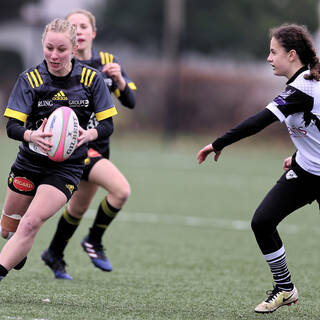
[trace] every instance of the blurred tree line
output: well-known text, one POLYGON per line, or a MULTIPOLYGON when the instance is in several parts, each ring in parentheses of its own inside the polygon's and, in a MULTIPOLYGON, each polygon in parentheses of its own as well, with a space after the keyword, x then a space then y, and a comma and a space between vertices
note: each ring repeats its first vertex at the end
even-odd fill
MULTIPOLYGON (((138 106, 127 127, 151 130, 157 129, 163 130, 167 137, 171 137, 178 133, 203 133, 227 129, 248 115, 263 108, 271 101, 280 88, 274 85, 275 79, 271 77, 272 71, 254 67, 249 69, 243 62, 260 62, 265 60, 269 50, 269 28, 285 23, 305 24, 313 35, 318 29, 318 0, 223 0, 167 0, 157 1, 141 0, 137 1, 121 0, 108 0, 106 7, 97 13, 98 31, 98 42, 103 43, 123 43, 138 48, 145 56, 149 53, 154 59, 150 64, 133 59, 131 64, 126 63, 127 69, 138 85, 138 106), (180 3, 180 14, 176 14, 181 24, 176 40, 176 52, 170 55, 168 60, 161 63, 155 59, 155 55, 167 58, 165 38, 171 39, 165 33, 175 32, 174 27, 167 29, 166 23, 172 21, 171 10, 179 10, 172 3, 180 3), (206 65, 204 70, 199 62, 201 55, 209 56, 212 62, 216 57, 217 65, 206 65), (228 60, 235 61, 236 69, 231 72, 227 64, 228 60), (190 62, 186 63, 185 57, 196 57, 190 62)), ((283 127, 271 130, 273 134, 283 133, 283 127)))
POLYGON ((2 0, 0 3, 0 20, 1 22, 5 22, 7 20, 17 19, 21 19, 21 13, 20 11, 23 6, 27 3, 38 3, 41 1, 39 0, 2 0))
MULTIPOLYGON (((318 0, 185 0, 163 0, 159 1, 141 0, 137 1, 121 0, 105 0, 105 5, 92 10, 97 18, 98 34, 96 43, 102 45, 104 50, 109 50, 109 45, 113 48, 131 47, 137 50, 130 51, 124 64, 125 69, 138 86, 137 97, 137 109, 133 112, 120 109, 122 113, 117 126, 124 130, 152 130, 163 131, 170 136, 178 132, 207 132, 213 129, 220 130, 230 126, 249 114, 265 106, 273 97, 275 91, 274 80, 266 79, 266 71, 254 67, 249 70, 244 61, 265 61, 269 48, 268 29, 286 22, 304 24, 314 35, 318 28, 318 0), (203 56, 210 57, 211 64, 203 66, 199 62, 203 56), (224 58, 235 61, 235 67, 231 73, 224 58)), ((0 96, 6 101, 18 74, 24 67, 18 54, 11 51, 0 50, 0 67, 3 72, 0 77, 0 96)), ((27 3, 41 4, 41 0, 6 0, 0 2, 0 15, 2 23, 12 19, 21 19, 21 8, 27 3)))
MULTIPOLYGON (((243 58, 247 56, 257 58, 264 58, 269 45, 265 40, 269 29, 285 22, 303 24, 307 26, 312 34, 318 29, 318 0, 224 0, 184 0, 184 23, 180 41, 180 52, 191 51, 198 52, 208 55, 226 55, 243 58)), ((163 33, 164 10, 165 0, 159 1, 141 0, 137 1, 123 0, 108 0, 105 10, 98 13, 99 39, 104 39, 113 42, 128 42, 134 46, 147 49, 151 46, 161 52, 162 39, 163 33)))

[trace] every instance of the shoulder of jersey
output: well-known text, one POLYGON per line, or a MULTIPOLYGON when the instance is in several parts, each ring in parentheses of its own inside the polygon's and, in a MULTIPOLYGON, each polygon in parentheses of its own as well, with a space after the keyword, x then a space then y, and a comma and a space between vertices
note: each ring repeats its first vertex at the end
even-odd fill
POLYGON ((119 62, 116 57, 112 54, 104 51, 101 51, 99 52, 101 64, 104 65, 109 63, 113 63, 114 62, 119 63, 119 62))
POLYGON ((38 88, 43 85, 44 81, 44 75, 42 71, 41 65, 36 66, 38 67, 34 67, 27 69, 24 73, 23 71, 23 75, 26 79, 28 84, 34 89, 34 88, 38 88))
POLYGON ((81 74, 80 83, 87 87, 90 87, 94 81, 94 80, 96 77, 98 70, 94 68, 86 66, 87 65, 81 65, 82 71, 81 69, 81 74))
POLYGON ((304 78, 305 74, 309 74, 309 70, 303 72, 291 83, 289 85, 303 92, 308 95, 313 96, 314 90, 314 86, 320 82, 311 81, 304 78))

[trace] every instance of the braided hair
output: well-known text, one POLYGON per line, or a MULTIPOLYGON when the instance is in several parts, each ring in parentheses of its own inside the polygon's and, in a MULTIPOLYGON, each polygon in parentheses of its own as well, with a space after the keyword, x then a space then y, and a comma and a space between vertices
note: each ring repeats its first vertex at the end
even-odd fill
POLYGON ((278 27, 270 29, 270 38, 274 37, 288 53, 291 50, 295 50, 299 57, 302 64, 306 66, 310 69, 310 73, 304 76, 306 80, 320 80, 320 62, 317 56, 313 41, 311 36, 306 26, 294 24, 284 24, 278 27))

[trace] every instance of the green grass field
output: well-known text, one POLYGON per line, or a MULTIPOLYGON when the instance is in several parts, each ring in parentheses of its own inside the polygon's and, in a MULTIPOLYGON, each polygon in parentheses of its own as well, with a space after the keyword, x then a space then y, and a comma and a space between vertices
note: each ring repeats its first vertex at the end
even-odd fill
MULTIPOLYGON (((0 284, 0 319, 66 319, 71 320, 90 319, 196 319, 286 319, 319 319, 320 307, 319 253, 320 223, 319 210, 315 203, 288 217, 279 228, 287 250, 288 262, 294 282, 299 290, 300 300, 298 305, 282 308, 270 315, 258 315, 253 312, 254 307, 266 297, 265 291, 272 288, 272 277, 256 244, 250 225, 251 216, 264 195, 282 173, 282 160, 293 151, 271 145, 264 147, 251 140, 245 144, 240 143, 224 151, 218 163, 209 160, 199 167, 196 161, 196 152, 211 140, 186 138, 167 145, 156 139, 133 139, 128 142, 116 137, 112 145, 112 159, 127 177, 131 184, 132 194, 128 202, 105 236, 104 243, 114 268, 112 273, 104 273, 93 266, 79 244, 91 223, 96 206, 104 196, 104 192, 100 191, 66 251, 67 270, 74 277, 73 281, 55 280, 51 272, 40 259, 40 254, 48 245, 54 232, 60 213, 47 222, 39 232, 25 268, 20 271, 12 270, 0 284)), ((0 169, 1 204, 5 196, 7 173, 17 151, 17 144, 1 137, 0 142, 2 153, 0 169)), ((1 247, 5 240, 0 240, 1 247)))

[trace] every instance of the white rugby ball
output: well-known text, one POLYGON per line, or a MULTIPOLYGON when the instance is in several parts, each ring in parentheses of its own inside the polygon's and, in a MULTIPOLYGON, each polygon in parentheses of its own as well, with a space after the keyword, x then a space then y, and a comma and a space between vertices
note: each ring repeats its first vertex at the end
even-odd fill
POLYGON ((57 162, 61 162, 67 159, 71 156, 75 149, 78 141, 79 131, 79 122, 76 114, 71 108, 63 106, 58 108, 54 111, 50 115, 44 129, 44 132, 51 132, 52 136, 49 138, 52 145, 51 149, 48 153, 48 157, 52 160, 57 162))

